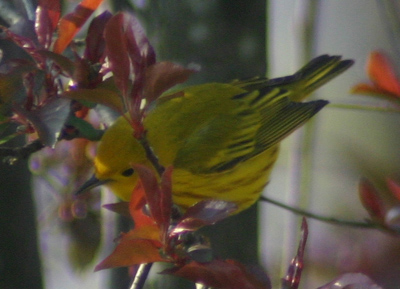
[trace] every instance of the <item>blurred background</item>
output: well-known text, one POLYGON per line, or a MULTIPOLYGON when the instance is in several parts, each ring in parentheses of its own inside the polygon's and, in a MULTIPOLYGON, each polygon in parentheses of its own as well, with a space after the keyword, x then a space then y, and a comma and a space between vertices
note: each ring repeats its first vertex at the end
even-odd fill
MULTIPOLYGON (((362 220, 368 217, 358 198, 358 182, 361 176, 367 177, 383 189, 386 176, 399 180, 399 114, 366 109, 371 107, 386 108, 390 103, 382 99, 350 94, 351 86, 368 80, 365 69, 367 57, 371 51, 379 49, 391 55, 394 67, 399 61, 398 46, 400 35, 395 33, 400 26, 398 1, 358 0, 347 1, 279 0, 215 0, 211 1, 195 0, 176 1, 168 0, 107 0, 99 10, 98 14, 107 9, 112 11, 125 10, 133 11, 143 24, 160 60, 170 60, 185 65, 193 63, 201 66, 201 71, 190 79, 190 84, 214 81, 221 82, 261 75, 276 77, 292 74, 312 58, 321 54, 336 54, 355 61, 355 66, 319 90, 311 97, 330 100, 331 105, 326 108, 308 125, 283 142, 280 156, 269 185, 264 194, 273 199, 323 215, 352 220, 362 220)), ((73 222, 62 213, 65 206, 71 204, 70 195, 76 182, 81 182, 90 171, 75 175, 63 162, 71 152, 67 144, 60 144, 56 151, 48 150, 34 155, 30 161, 12 166, 0 164, 0 288, 95 289, 128 288, 127 269, 109 270, 93 273, 94 266, 112 251, 113 240, 125 226, 112 214, 99 209, 101 204, 113 202, 111 194, 102 191, 101 198, 91 200, 91 211, 83 221, 73 222)), ((343 272, 364 272, 386 289, 399 287, 400 238, 379 231, 336 226, 309 219, 310 232, 306 250, 306 262, 300 288, 318 288, 343 272)), ((301 217, 270 204, 260 202, 249 210, 204 230, 212 241, 214 250, 220 257, 236 259, 246 264, 260 264, 267 271, 275 288, 279 288, 280 281, 297 249, 301 217)), ((0 1, 0 16, 3 25, 10 25, 16 19, 32 19, 35 1, 0 1)), ((153 268, 154 273, 146 288, 193 288, 193 284, 157 274, 158 268, 153 268)), ((2 39, 0 45, 4 59, 15 57, 19 51, 2 39)), ((68 13, 79 1, 64 1, 64 11, 68 13)), ((11 144, 17 146, 25 143, 22 139, 11 144)))

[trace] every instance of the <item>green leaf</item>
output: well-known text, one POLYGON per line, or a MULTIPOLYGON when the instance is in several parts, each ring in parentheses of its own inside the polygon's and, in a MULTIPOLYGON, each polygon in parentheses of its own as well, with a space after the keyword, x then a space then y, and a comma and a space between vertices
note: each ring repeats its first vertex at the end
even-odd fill
MULTIPOLYGON (((0 145, 1 145, 11 140, 21 134, 15 133, 13 134, 12 134, 0 139, 0 145)), ((1 131, 1 127, 0 129, 1 131)))

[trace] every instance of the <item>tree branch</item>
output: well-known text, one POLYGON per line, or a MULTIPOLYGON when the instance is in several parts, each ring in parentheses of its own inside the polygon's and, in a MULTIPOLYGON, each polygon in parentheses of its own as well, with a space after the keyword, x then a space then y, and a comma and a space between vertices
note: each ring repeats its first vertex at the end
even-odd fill
POLYGON ((21 147, 11 148, 4 147, 0 148, 0 157, 2 157, 3 161, 9 164, 10 165, 12 165, 17 161, 21 159, 25 159, 29 157, 31 154, 40 150, 45 146, 38 139, 34 141, 21 147))
POLYGON ((387 227, 382 224, 374 222, 367 220, 363 222, 361 221, 353 221, 341 219, 337 218, 318 215, 299 208, 295 208, 280 202, 269 198, 262 195, 259 200, 270 203, 296 214, 300 215, 320 221, 332 224, 352 227, 356 228, 373 229, 377 229, 382 230, 388 232, 395 233, 399 234, 400 232, 392 228, 387 227))

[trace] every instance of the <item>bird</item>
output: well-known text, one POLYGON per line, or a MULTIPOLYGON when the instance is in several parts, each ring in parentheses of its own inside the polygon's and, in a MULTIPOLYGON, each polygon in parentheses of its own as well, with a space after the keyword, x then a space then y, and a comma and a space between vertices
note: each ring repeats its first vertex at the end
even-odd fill
MULTIPOLYGON (((292 132, 301 126, 328 104, 326 100, 302 101, 312 92, 353 65, 353 60, 342 60, 341 56, 324 54, 315 58, 294 74, 277 78, 256 77, 243 80, 236 80, 226 83, 209 83, 190 86, 183 89, 177 98, 167 93, 156 100, 144 119, 147 141, 163 167, 173 166, 172 181, 172 202, 184 211, 198 202, 210 199, 220 200, 235 203, 237 207, 236 213, 245 210, 257 201, 268 182, 279 152, 279 143, 292 132)), ((106 185, 118 198, 128 202, 138 181, 138 176, 131 164, 138 164, 154 168, 143 147, 133 135, 133 129, 126 117, 120 116, 105 132, 99 143, 94 161, 94 175, 75 193, 79 194, 100 185, 106 185)))

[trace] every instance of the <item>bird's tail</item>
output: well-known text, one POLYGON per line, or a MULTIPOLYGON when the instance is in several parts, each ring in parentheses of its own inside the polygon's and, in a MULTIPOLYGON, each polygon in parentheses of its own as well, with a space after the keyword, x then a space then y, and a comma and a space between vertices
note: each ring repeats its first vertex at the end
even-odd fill
POLYGON ((263 78, 255 78, 242 81, 235 81, 231 84, 237 85, 245 89, 250 91, 255 89, 259 89, 263 87, 278 87, 290 91, 289 96, 292 101, 303 101, 309 94, 349 68, 355 62, 352 60, 342 60, 340 56, 321 55, 313 59, 307 64, 293 75, 271 79, 263 78))

